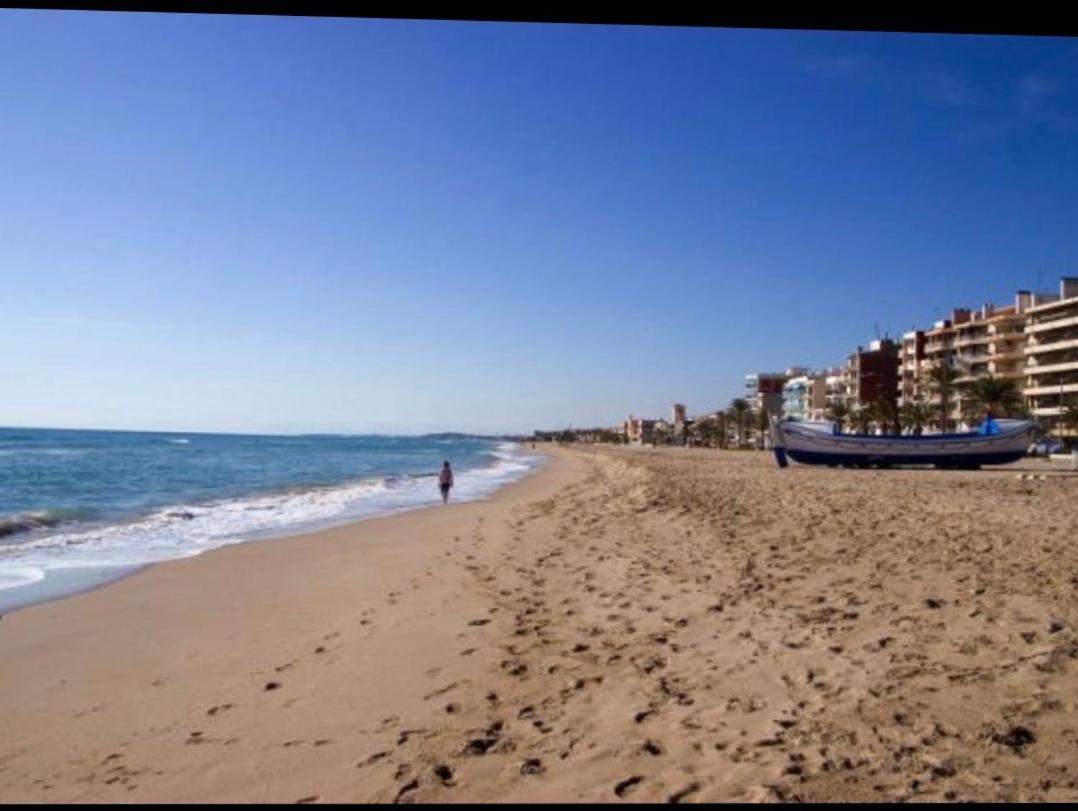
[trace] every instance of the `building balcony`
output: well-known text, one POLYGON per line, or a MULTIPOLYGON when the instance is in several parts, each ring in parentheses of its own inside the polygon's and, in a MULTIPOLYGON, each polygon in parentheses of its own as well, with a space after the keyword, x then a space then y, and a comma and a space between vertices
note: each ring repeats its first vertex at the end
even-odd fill
POLYGON ((1074 393, 1078 393, 1078 381, 1051 385, 1033 385, 1027 386, 1024 390, 1024 395, 1033 397, 1040 396, 1047 396, 1074 393))
POLYGON ((1025 369, 1027 373, 1032 376, 1038 376, 1051 373, 1055 373, 1068 372, 1078 370, 1078 357, 1071 356, 1067 356, 1048 363, 1038 363, 1031 361, 1026 364, 1025 369))
POLYGON ((1022 347, 1014 347, 1016 348, 993 352, 988 353, 988 359, 993 361, 1002 360, 1020 360, 1024 358, 1026 353, 1024 352, 1022 347))
POLYGON ((1025 379, 1026 375, 1025 371, 1019 367, 1015 369, 999 369, 992 371, 992 375, 997 378, 1004 379, 1010 379, 1022 381, 1025 379))
POLYGON ((1023 352, 1026 356, 1037 355, 1037 356, 1059 351, 1078 348, 1078 336, 1064 340, 1060 340, 1049 343, 1030 343, 1024 348, 1023 352))
POLYGON ((1025 314, 1009 314, 989 323, 988 328, 989 334, 997 335, 1012 334, 1019 334, 1024 330, 1025 314))
MULTIPOLYGON (((1027 334, 1038 334, 1057 329, 1069 327, 1078 326, 1078 315, 1070 315, 1049 320, 1040 318, 1034 319, 1027 325, 1026 330, 1027 334)), ((1074 308, 1078 311, 1078 299, 1073 299, 1074 308)))
POLYGON ((1059 416, 1063 413, 1063 409, 1058 406, 1049 406, 1047 407, 1036 407, 1031 409, 1031 413, 1036 416, 1059 416))

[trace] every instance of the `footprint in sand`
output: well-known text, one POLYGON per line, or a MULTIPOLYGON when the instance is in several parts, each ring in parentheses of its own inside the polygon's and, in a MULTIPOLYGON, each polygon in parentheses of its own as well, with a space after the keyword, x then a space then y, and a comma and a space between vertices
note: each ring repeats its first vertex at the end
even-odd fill
POLYGON ((364 760, 356 764, 357 768, 360 768, 374 763, 389 756, 389 751, 380 751, 371 755, 364 760))
POLYGON ((540 759, 531 758, 524 761, 521 765, 519 771, 521 775, 538 775, 546 771, 540 759))
POLYGON ((643 776, 634 775, 616 784, 614 788, 614 793, 619 797, 624 797, 629 793, 640 783, 644 780, 643 776))
POLYGON ((682 789, 669 797, 667 802, 674 804, 680 803, 686 797, 700 790, 700 785, 695 782, 689 784, 686 788, 682 789))
POLYGON ((395 803, 399 803, 404 795, 418 789, 419 785, 418 779, 414 779, 399 790, 393 802, 395 803))
POLYGON ((641 747, 641 751, 653 756, 658 756, 663 754, 663 749, 659 744, 649 739, 644 742, 641 747))

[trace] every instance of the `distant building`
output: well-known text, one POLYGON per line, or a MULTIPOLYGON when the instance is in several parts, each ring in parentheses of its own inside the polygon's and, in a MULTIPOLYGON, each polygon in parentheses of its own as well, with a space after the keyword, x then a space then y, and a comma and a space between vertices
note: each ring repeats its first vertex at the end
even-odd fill
MULTIPOLYGON (((931 383, 933 371, 944 365, 957 372, 957 383, 966 383, 987 375, 1016 381, 1020 387, 1026 382, 1028 326, 1030 310, 1060 301, 1060 297, 1053 294, 1035 294, 1023 290, 1016 293, 1013 304, 998 306, 986 303, 976 310, 957 308, 952 311, 949 318, 938 320, 930 330, 909 332, 904 336, 901 358, 901 396, 904 403, 919 399, 939 410, 940 397, 931 383)), ((964 425, 962 393, 959 388, 949 399, 946 429, 957 429, 964 425)))
POLYGON ((1038 417, 1057 418, 1059 432, 1070 437, 1076 436, 1075 429, 1063 426, 1061 418, 1066 405, 1078 405, 1078 277, 1064 277, 1060 283, 1060 294, 1049 301, 1031 299, 1026 315, 1024 356, 1025 394, 1032 413, 1038 417))
POLYGON ((842 367, 831 367, 823 372, 824 376, 824 390, 825 410, 835 404, 847 404, 849 397, 846 370, 842 367))
POLYGON ((900 355, 900 362, 899 399, 901 404, 910 403, 924 396, 922 380, 922 368, 925 358, 925 333, 921 330, 914 330, 904 334, 902 339, 900 355))
POLYGON ((827 402, 827 374, 822 373, 804 374, 791 377, 783 385, 783 416, 800 420, 823 420, 827 402))
POLYGON ((934 371, 945 365, 956 372, 956 386, 951 396, 943 430, 956 430, 965 426, 963 410, 963 384, 988 376, 1016 382, 1032 415, 1054 421, 1061 434, 1076 437, 1078 430, 1063 426, 1061 417, 1068 407, 1078 406, 1078 277, 1062 277, 1058 294, 1018 290, 1012 303, 1001 306, 985 303, 977 309, 957 308, 925 330, 912 329, 897 342, 885 337, 849 354, 843 366, 814 373, 799 367, 790 367, 783 373, 754 373, 745 376, 745 398, 754 412, 815 420, 840 403, 852 409, 886 401, 902 404, 920 401, 928 404, 938 416, 941 401, 931 381, 934 371))
POLYGON ((762 411, 772 416, 781 417, 783 410, 783 387, 789 375, 782 373, 761 373, 747 374, 745 378, 745 393, 744 397, 754 412, 758 413, 762 411))
POLYGON ((847 403, 864 407, 882 401, 897 400, 899 375, 899 356, 898 347, 892 339, 885 338, 871 342, 867 350, 860 347, 848 356, 845 369, 847 403))
POLYGON ((684 445, 690 443, 690 431, 693 421, 687 417, 686 406, 680 403, 674 403, 671 408, 672 437, 675 444, 684 445))
POLYGON ((627 439, 630 444, 648 444, 654 441, 654 433, 657 420, 637 418, 630 415, 624 426, 624 432, 627 439))

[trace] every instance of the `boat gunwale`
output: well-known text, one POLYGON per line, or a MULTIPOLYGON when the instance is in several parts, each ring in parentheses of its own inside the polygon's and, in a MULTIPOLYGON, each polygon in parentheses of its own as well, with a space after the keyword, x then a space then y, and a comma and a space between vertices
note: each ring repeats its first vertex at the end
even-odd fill
POLYGON ((1013 440, 1023 434, 1030 433, 1034 425, 1032 421, 1023 420, 1001 428, 999 434, 981 435, 977 431, 943 434, 915 435, 886 434, 834 433, 814 427, 806 427, 804 423, 783 420, 777 423, 776 427, 783 436, 791 435, 807 440, 827 440, 843 444, 855 442, 894 443, 910 446, 944 443, 951 445, 961 443, 983 445, 995 441, 1013 440))

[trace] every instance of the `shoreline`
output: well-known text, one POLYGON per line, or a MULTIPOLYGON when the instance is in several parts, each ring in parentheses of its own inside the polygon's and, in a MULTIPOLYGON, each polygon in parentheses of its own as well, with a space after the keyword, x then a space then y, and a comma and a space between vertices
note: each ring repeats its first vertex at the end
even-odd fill
MULTIPOLYGON (((287 669, 298 637, 310 639, 303 647, 326 664, 338 664, 334 641, 350 632, 351 638, 370 636, 372 617, 426 571, 428 601, 476 603, 462 586, 471 576, 456 562, 447 569, 435 570, 450 545, 454 553, 470 528, 561 486, 575 467, 560 454, 542 449, 543 464, 477 500, 427 506, 361 519, 335 527, 214 548, 196 556, 153 563, 105 585, 5 614, 0 621, 0 710, 7 734, 0 748, 0 801, 97 801, 108 797, 130 802, 129 781, 115 782, 94 770, 95 761, 122 754, 132 739, 154 731, 138 732, 142 703, 154 704, 155 732, 175 725, 176 716, 190 716, 196 732, 225 684, 252 694, 253 700, 276 696, 265 686, 287 669), (24 776, 71 762, 51 743, 58 733, 85 755, 86 768, 99 777, 82 784, 75 775, 62 791, 50 780, 16 778, 13 762, 28 753, 24 776), (192 682, 193 688, 168 689, 173 680, 192 682), (191 674, 189 655, 198 660, 191 674)), ((401 655, 398 677, 384 684, 376 671, 367 675, 380 686, 378 705, 398 686, 427 678, 412 671, 412 664, 436 652, 443 659, 452 654, 432 638, 430 629, 419 634, 409 655, 401 655)), ((214 792, 191 791, 185 775, 154 796, 161 802, 180 797, 213 801, 214 792)), ((262 799, 240 775, 234 799, 262 799)), ((351 692, 355 675, 345 672, 342 690, 351 692)), ((204 751, 185 748, 186 736, 180 737, 180 755, 204 751)), ((175 745, 167 736, 159 743, 168 751, 175 745)), ((429 624, 429 612, 411 619, 429 624)), ((389 638, 383 644, 396 648, 400 641, 389 638)))
MULTIPOLYGON (((221 538, 223 542, 193 554, 135 563, 119 563, 112 565, 58 567, 44 570, 44 576, 37 581, 0 590, 0 616, 9 615, 33 606, 50 603, 109 586, 161 564, 197 557, 221 548, 238 545, 290 538, 345 527, 366 521, 432 508, 441 505, 433 495, 430 502, 390 506, 370 514, 301 521, 294 525, 244 533, 236 540, 221 538)), ((532 475, 545 464, 545 455, 541 452, 525 453, 522 443, 512 443, 523 457, 534 457, 538 460, 529 465, 527 471, 498 485, 494 489, 456 503, 471 503, 488 499, 505 488, 532 475)), ((339 488, 362 485, 382 477, 343 482, 330 486, 339 488)), ((433 478, 437 474, 409 474, 410 479, 433 478)), ((143 515, 115 525, 119 526, 144 520, 143 515)), ((485 469, 465 470, 464 475, 485 469)))

